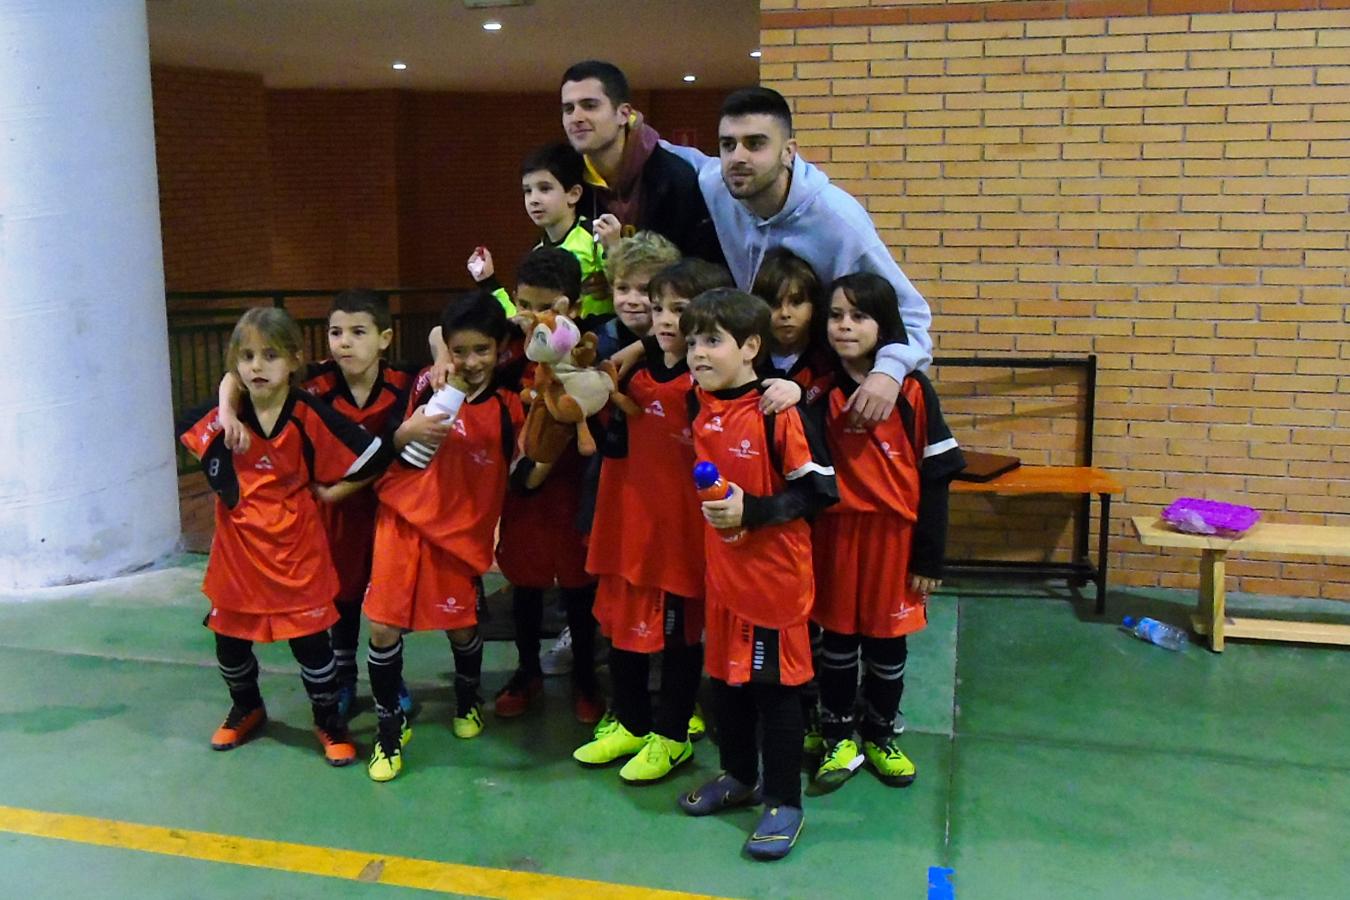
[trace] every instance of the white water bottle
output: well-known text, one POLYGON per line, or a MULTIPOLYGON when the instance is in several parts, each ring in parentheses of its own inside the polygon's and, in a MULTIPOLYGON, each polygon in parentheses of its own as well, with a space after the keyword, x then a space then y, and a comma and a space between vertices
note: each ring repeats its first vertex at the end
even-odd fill
MULTIPOLYGON (((432 396, 425 407, 426 415, 448 414, 452 420, 456 416, 466 397, 466 393, 452 384, 448 384, 432 396)), ((406 445, 401 454, 404 461, 413 466, 420 468, 427 468, 438 447, 414 441, 406 445)))

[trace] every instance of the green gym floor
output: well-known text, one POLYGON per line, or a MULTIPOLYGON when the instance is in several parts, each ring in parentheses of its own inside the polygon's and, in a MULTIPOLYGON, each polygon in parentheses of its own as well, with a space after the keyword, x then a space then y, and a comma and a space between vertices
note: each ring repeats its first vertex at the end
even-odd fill
MULTIPOLYGON (((408 678, 422 705, 403 776, 386 786, 369 782, 363 765, 329 770, 317 755, 300 681, 284 645, 260 648, 270 720, 261 737, 231 753, 213 753, 206 741, 228 706, 201 617, 201 557, 186 556, 163 568, 97 585, 0 598, 0 895, 18 898, 309 898, 437 896, 642 897, 661 891, 736 897, 929 897, 929 867, 949 867, 956 898, 1350 897, 1350 654, 1339 648, 1232 642, 1221 656, 1194 644, 1178 655, 1138 641, 1112 626, 1124 614, 1151 614, 1180 624, 1191 598, 1178 592, 1114 590, 1104 619, 1066 591, 1021 583, 949 589, 932 602, 930 627, 912 640, 902 744, 919 769, 910 789, 888 789, 864 770, 834 795, 806 798, 806 830, 790 859, 756 864, 739 853, 755 815, 747 810, 697 821, 678 812, 674 797, 717 771, 715 746, 700 743, 694 760, 664 784, 640 789, 621 786, 615 770, 582 771, 568 755, 587 732, 571 718, 565 679, 552 679, 542 708, 510 723, 491 718, 479 740, 458 742, 449 732, 448 648, 442 635, 417 635, 407 641, 408 678)), ((506 679, 513 649, 497 641, 488 645, 484 689, 489 697, 506 679)), ((368 752, 374 720, 367 710, 352 722, 361 751, 368 752)))

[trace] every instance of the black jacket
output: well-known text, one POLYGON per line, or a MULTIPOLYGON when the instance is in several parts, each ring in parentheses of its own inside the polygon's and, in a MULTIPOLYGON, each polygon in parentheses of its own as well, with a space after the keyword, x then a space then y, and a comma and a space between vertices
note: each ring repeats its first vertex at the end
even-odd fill
MULTIPOLYGON (((637 229, 655 231, 673 242, 683 255, 697 257, 725 267, 726 262, 710 215, 699 187, 697 173, 692 166, 659 145, 653 151, 642 171, 640 205, 637 229)), ((591 211, 592 220, 605 211, 601 197, 591 185, 586 185, 579 209, 591 211)))

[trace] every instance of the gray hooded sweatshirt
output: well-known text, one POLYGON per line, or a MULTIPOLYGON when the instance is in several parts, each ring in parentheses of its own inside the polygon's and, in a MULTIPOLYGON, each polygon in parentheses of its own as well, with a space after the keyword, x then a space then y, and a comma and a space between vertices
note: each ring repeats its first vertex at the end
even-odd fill
POLYGON ((794 162, 790 190, 783 209, 770 218, 761 219, 731 195, 722 178, 720 160, 691 147, 678 146, 662 141, 663 146, 694 166, 724 254, 734 280, 742 290, 750 290, 764 256, 768 249, 781 246, 805 260, 825 285, 844 275, 865 271, 885 277, 895 289, 909 344, 892 344, 878 350, 874 369, 899 381, 915 369, 926 369, 931 361, 932 343, 928 333, 932 317, 927 303, 899 267, 877 233, 866 210, 849 193, 833 185, 821 170, 797 156, 794 162))

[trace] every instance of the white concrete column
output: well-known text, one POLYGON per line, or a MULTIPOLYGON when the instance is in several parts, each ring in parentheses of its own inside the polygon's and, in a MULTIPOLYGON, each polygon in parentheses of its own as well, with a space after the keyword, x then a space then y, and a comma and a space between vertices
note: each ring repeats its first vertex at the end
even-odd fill
POLYGON ((0 589, 33 587, 103 578, 152 562, 175 547, 179 531, 145 1, 141 0, 0 0, 0 589))

